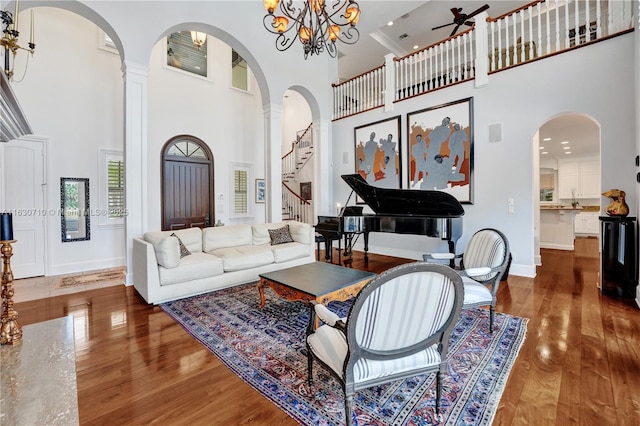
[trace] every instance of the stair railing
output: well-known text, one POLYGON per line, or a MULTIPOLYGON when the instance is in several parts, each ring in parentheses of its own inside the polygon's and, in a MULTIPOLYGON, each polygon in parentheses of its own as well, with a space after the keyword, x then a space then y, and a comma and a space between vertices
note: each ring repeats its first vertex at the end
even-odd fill
POLYGON ((289 186, 283 181, 282 199, 283 219, 286 220, 295 220, 306 223, 312 223, 308 221, 313 218, 313 213, 311 203, 300 196, 289 186))

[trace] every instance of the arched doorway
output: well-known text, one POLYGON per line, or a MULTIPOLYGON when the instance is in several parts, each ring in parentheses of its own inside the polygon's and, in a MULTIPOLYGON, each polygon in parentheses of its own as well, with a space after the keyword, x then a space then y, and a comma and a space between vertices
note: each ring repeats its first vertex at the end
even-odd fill
POLYGON ((580 113, 565 113, 549 119, 539 127, 534 138, 534 178, 535 238, 534 256, 536 264, 541 265, 540 248, 548 248, 564 250, 574 250, 574 241, 580 238, 599 238, 599 227, 598 218, 600 210, 601 177, 600 164, 600 127, 598 122, 591 117, 580 113))
POLYGON ((214 214, 214 169, 213 156, 208 146, 201 140, 193 136, 181 135, 173 138, 166 142, 162 150, 162 230, 170 230, 209 226, 215 221, 214 214))

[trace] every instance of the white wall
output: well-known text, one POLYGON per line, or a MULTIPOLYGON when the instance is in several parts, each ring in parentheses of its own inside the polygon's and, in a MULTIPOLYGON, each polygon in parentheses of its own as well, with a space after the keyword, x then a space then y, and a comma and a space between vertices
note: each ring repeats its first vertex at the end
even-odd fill
MULTIPOLYGON (((98 209, 98 148, 123 151, 123 87, 119 56, 97 48, 98 30, 93 23, 70 12, 52 8, 39 8, 35 56, 29 59, 26 73, 22 82, 11 84, 36 135, 49 138, 47 166, 47 209, 58 211, 60 207, 60 177, 89 178, 91 209, 98 209)), ((61 217, 57 214, 47 216, 49 249, 47 270, 50 275, 116 266, 124 264, 124 227, 118 229, 99 227, 97 215, 91 217, 91 240, 61 243, 61 217)), ((16 81, 22 78, 27 54, 20 53, 15 65, 16 81)), ((20 13, 20 21, 26 25, 29 21, 29 11, 20 13)), ((23 34, 28 34, 28 26, 21 26, 23 34)), ((20 208, 20 206, 5 206, 9 208, 20 208)))
MULTIPOLYGON (((227 224, 240 221, 265 222, 265 205, 250 203, 251 216, 241 219, 230 219, 230 210, 233 197, 230 188, 232 181, 232 163, 244 163, 252 166, 253 176, 249 176, 250 190, 254 189, 254 178, 264 178, 265 173, 264 160, 265 142, 261 94, 253 77, 250 82, 250 91, 246 92, 231 88, 231 47, 212 37, 208 37, 208 55, 213 58, 210 69, 212 81, 199 78, 163 65, 166 56, 164 40, 160 40, 153 48, 150 59, 149 84, 149 128, 147 165, 148 169, 148 198, 149 202, 148 217, 149 229, 161 229, 161 149, 169 139, 178 135, 187 134, 201 138, 210 148, 214 157, 214 170, 216 206, 215 219, 227 224)), ((250 200, 255 199, 250 193, 250 200)))
MULTIPOLYGON (((601 188, 632 186, 629 177, 634 174, 631 158, 635 157, 635 94, 629 88, 634 86, 634 63, 630 52, 634 51, 634 34, 629 34, 583 48, 491 75, 487 86, 476 88, 469 82, 394 104, 394 110, 386 114, 379 109, 333 123, 334 152, 331 173, 335 176, 353 171, 353 127, 402 113, 403 157, 403 183, 407 182, 406 113, 472 96, 474 100, 474 205, 465 205, 464 234, 458 244, 458 251, 462 251, 473 232, 484 227, 496 227, 504 231, 509 239, 514 258, 510 273, 528 276, 535 275, 534 256, 533 138, 539 126, 555 115, 568 112, 583 113, 595 119, 602 127, 601 188), (488 124, 503 122, 503 143, 488 143, 488 124), (515 214, 507 214, 507 198, 514 198, 515 214), (350 164, 342 164, 342 152, 349 152, 350 164)), ((418 259, 425 252, 444 249, 443 244, 425 237, 375 233, 370 236, 370 251, 418 259)), ((349 191, 348 185, 336 180, 334 186, 334 202, 345 202, 349 191)), ((636 206, 630 214, 637 215, 637 201, 634 193, 628 204, 636 206)))

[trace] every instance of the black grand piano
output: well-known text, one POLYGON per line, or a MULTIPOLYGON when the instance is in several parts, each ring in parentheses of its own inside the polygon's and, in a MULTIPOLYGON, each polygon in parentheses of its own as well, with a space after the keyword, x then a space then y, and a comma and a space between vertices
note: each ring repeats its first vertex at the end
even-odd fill
POLYGON ((363 208, 359 206, 349 206, 344 208, 338 216, 319 216, 315 231, 324 237, 325 245, 325 260, 331 260, 331 241, 345 237, 345 255, 350 254, 355 236, 362 234, 364 238, 365 261, 367 259, 369 232, 378 232, 423 235, 448 241, 449 253, 455 253, 455 245, 462 234, 464 209, 455 197, 445 192, 430 190, 415 190, 380 188, 369 185, 360 174, 350 174, 340 176, 352 189, 349 200, 355 191, 375 213, 373 214, 362 214, 363 208))

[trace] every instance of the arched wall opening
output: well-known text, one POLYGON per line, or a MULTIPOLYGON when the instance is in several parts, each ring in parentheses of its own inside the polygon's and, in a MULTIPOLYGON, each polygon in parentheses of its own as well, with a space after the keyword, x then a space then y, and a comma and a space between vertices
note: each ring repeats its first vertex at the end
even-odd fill
POLYGON ((573 250, 575 238, 588 237, 598 237, 599 231, 597 218, 601 209, 601 169, 600 164, 601 142, 601 132, 600 125, 594 118, 582 113, 564 113, 551 117, 539 126, 533 139, 534 225, 534 264, 539 265, 543 264, 539 249, 546 248, 565 250, 573 250))

